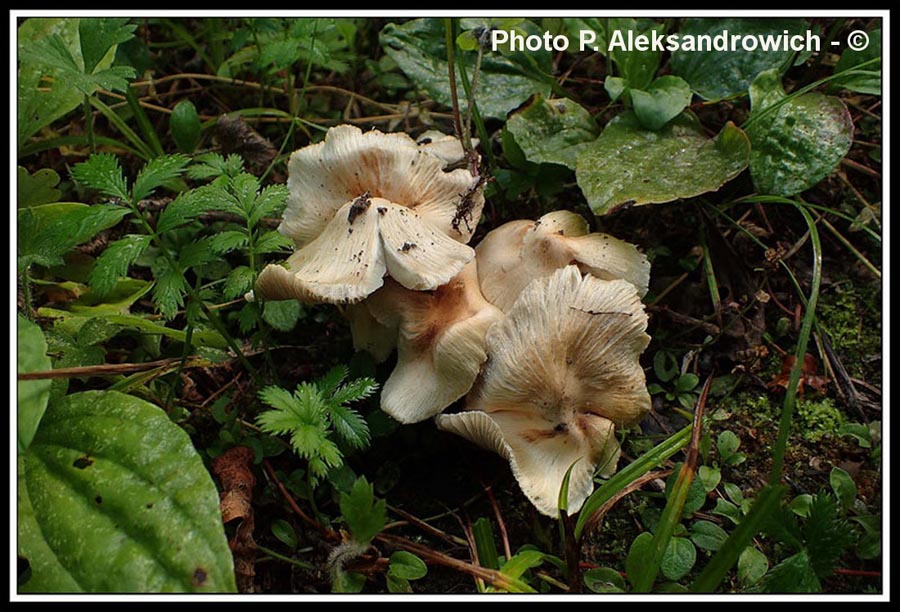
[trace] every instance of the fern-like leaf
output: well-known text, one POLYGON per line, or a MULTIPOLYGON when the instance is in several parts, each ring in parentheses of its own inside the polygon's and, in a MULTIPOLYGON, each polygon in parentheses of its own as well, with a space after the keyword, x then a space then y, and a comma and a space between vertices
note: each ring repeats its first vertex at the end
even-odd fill
POLYGON ((339 405, 364 399, 370 396, 377 390, 378 386, 374 379, 367 377, 351 381, 336 390, 330 399, 332 403, 339 405))
POLYGON ((341 383, 345 380, 349 373, 349 368, 345 365, 339 365, 330 369, 326 374, 315 381, 315 384, 320 393, 327 396, 331 396, 341 383))
POLYGON ((132 196, 135 202, 147 197, 157 188, 167 182, 180 176, 189 161, 188 157, 180 154, 157 157, 149 161, 139 172, 134 183, 132 196))
POLYGON ((105 195, 127 201, 129 197, 127 182, 116 156, 108 153, 94 154, 86 161, 75 165, 72 169, 71 173, 74 180, 83 185, 101 192, 105 195))
POLYGON ((108 295, 116 285, 118 279, 126 275, 130 266, 137 260, 150 244, 150 235, 135 235, 131 234, 124 237, 110 244, 106 248, 96 260, 89 275, 89 280, 92 292, 101 297, 108 295))

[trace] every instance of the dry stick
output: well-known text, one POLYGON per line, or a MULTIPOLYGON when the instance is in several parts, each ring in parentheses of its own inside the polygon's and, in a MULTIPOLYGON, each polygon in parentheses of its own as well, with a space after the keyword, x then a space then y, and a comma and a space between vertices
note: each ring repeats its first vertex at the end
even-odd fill
MULTIPOLYGON (((427 523, 423 520, 399 508, 387 504, 387 508, 391 511, 405 519, 405 522, 414 525, 427 532, 451 544, 463 546, 467 546, 467 541, 456 536, 453 536, 427 523)), ((385 527, 385 529, 394 525, 394 524, 385 527)))
POLYGON ((441 565, 469 574, 475 578, 487 582, 496 587, 506 590, 510 590, 511 585, 507 576, 498 571, 478 566, 433 550, 399 536, 383 533, 374 537, 377 540, 412 553, 431 563, 441 565))
POLYGON ((340 536, 333 530, 329 527, 322 525, 307 515, 299 506, 278 478, 274 470, 268 460, 264 459, 264 467, 269 477, 273 480, 292 509, 299 517, 311 527, 323 534, 328 539, 334 541, 340 540, 340 536))
MULTIPOLYGON (((105 376, 146 371, 178 364, 182 358, 168 358, 151 362, 141 363, 105 364, 91 366, 85 366, 62 368, 50 370, 22 373, 17 374, 17 380, 35 380, 64 378, 88 376, 105 376)), ((193 367, 200 367, 209 365, 209 361, 205 359, 196 359, 192 363, 184 365, 186 368, 193 367)))
POLYGON ((844 158, 840 162, 848 167, 868 175, 872 177, 880 180, 882 178, 880 173, 868 167, 848 158, 844 158))
POLYGON ((871 203, 861 194, 847 177, 843 171, 838 171, 836 174, 841 181, 851 190, 856 198, 868 209, 873 213, 873 219, 880 229, 881 225, 878 216, 880 213, 879 209, 871 203))
POLYGON ((667 315, 676 323, 689 326, 698 327, 708 334, 713 336, 717 336, 721 333, 721 329, 716 325, 675 311, 666 306, 659 306, 651 305, 646 308, 652 312, 659 312, 667 315))
POLYGON ((506 559, 511 559, 512 555, 509 542, 507 530, 499 507, 493 494, 491 486, 486 486, 485 489, 498 522, 499 529, 506 559))
POLYGON ((871 272, 880 280, 882 277, 882 273, 835 228, 823 216, 819 215, 819 219, 832 234, 871 272))

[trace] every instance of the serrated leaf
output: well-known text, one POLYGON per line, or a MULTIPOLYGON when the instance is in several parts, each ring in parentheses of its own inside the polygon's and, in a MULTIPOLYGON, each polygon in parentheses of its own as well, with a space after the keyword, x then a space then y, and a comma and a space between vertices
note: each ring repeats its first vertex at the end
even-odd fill
POLYGON ((687 574, 692 568, 696 562, 696 549, 693 543, 686 538, 680 537, 673 537, 668 544, 660 565, 660 568, 664 576, 670 580, 678 580, 687 574))
POLYGON ((574 170, 576 165, 577 154, 590 142, 596 139, 600 131, 595 121, 585 109, 569 99, 546 100, 538 93, 524 105, 511 114, 507 121, 507 128, 528 160, 534 163, 551 163, 563 165, 574 170))
POLYGON ((147 197, 157 188, 167 182, 181 175, 189 161, 189 157, 179 154, 156 157, 150 160, 139 172, 134 183, 132 196, 134 201, 138 201, 147 197))
POLYGON ((22 166, 17 167, 17 207, 22 208, 51 203, 59 201, 61 191, 55 187, 59 184, 60 178, 56 172, 48 168, 39 169, 32 175, 22 166))
POLYGON ((170 321, 184 304, 184 295, 189 287, 183 275, 179 270, 166 266, 157 277, 152 292, 153 301, 165 319, 170 321))
POLYGON ((275 230, 271 230, 262 235, 254 244, 254 251, 258 254, 263 254, 286 251, 290 250, 294 244, 292 240, 288 237, 275 230))
POLYGON ((80 18, 79 25, 80 44, 85 73, 92 74, 104 57, 112 48, 123 42, 130 40, 134 35, 136 24, 128 24, 128 18, 80 18))
POLYGON ((391 556, 388 570, 388 574, 393 576, 407 580, 417 580, 423 578, 427 573, 427 567, 421 559, 412 553, 405 551, 396 551, 391 556))
POLYGON ((750 168, 754 184, 759 193, 786 196, 791 196, 812 187, 828 175, 848 152, 853 140, 853 122, 845 104, 838 98, 817 93, 808 93, 787 100, 778 71, 772 70, 761 73, 750 86, 751 112, 747 133, 751 143, 750 168), (767 110, 777 104, 782 104, 775 111, 767 110))
POLYGON ((802 528, 802 538, 806 545, 806 550, 809 554, 809 562, 819 579, 829 575, 838 562, 840 557, 853 541, 853 535, 848 522, 839 516, 837 503, 835 499, 829 495, 821 493, 815 496, 810 506, 809 514, 802 528))
POLYGON ((238 266, 229 273, 223 288, 223 296, 227 299, 234 299, 243 295, 252 288, 255 275, 253 271, 247 266, 238 266))
POLYGON ((577 181, 595 214, 603 215, 627 203, 634 205, 667 202, 716 190, 740 173, 747 165, 750 152, 749 140, 742 131, 729 122, 715 138, 707 138, 694 117, 685 112, 658 131, 644 130, 633 113, 629 111, 612 119, 597 140, 586 147, 578 156, 576 171, 577 181))
POLYGON ((815 593, 821 591, 821 584, 811 566, 806 552, 800 552, 786 559, 777 565, 768 573, 762 586, 763 592, 774 593, 815 593))
POLYGON ((181 249, 178 255, 179 264, 182 268, 186 269, 198 267, 211 262, 218 258, 217 254, 211 249, 211 237, 206 237, 185 244, 181 249))
POLYGON ((322 395, 332 396, 342 382, 346 379, 349 374, 349 368, 345 365, 341 364, 331 368, 321 377, 317 379, 313 382, 322 395))
POLYGON ((221 191, 211 187, 203 186, 180 194, 162 210, 157 222, 157 232, 163 234, 192 221, 197 217, 210 210, 218 210, 221 206, 221 199, 217 198, 221 191))
POLYGON ((100 297, 107 297, 116 286, 120 278, 127 275, 129 267, 140 257, 150 244, 150 236, 129 234, 116 241, 109 244, 95 261, 89 276, 90 290, 100 297))
POLYGON ((31 579, 19 589, 23 592, 152 592, 175 591, 235 592, 232 558, 224 533, 217 490, 186 433, 153 404, 117 392, 90 392, 72 394, 48 408, 35 439, 23 457, 18 487, 18 554, 28 559, 32 569, 31 579))
POLYGON ((342 515, 357 543, 367 545, 384 527, 386 520, 386 502, 382 500, 375 500, 373 485, 369 483, 365 477, 359 477, 349 493, 340 493, 340 507, 342 515))
MULTIPOLYGON (((17 383, 17 446, 19 454, 24 452, 30 445, 47 407, 51 384, 50 380, 19 381, 17 383)), ((48 370, 52 368, 51 361, 47 354, 47 344, 40 327, 19 314, 17 318, 17 373, 23 373, 48 370)))
MULTIPOLYGON (((416 85, 441 104, 449 107, 452 103, 449 82, 444 22, 437 18, 413 19, 403 24, 388 23, 381 31, 380 40, 384 50, 416 85)), ((487 117, 504 118, 507 112, 515 108, 536 92, 546 96, 550 93, 550 85, 545 81, 535 79, 525 73, 518 62, 533 63, 533 70, 548 75, 552 72, 552 58, 547 50, 507 55, 499 53, 485 53, 481 69, 476 101, 481 114, 487 117)), ((474 53, 461 51, 456 58, 457 63, 465 62, 470 81, 474 68, 474 53)), ((457 88, 461 110, 465 110, 467 103, 461 78, 457 67, 457 88)), ((530 22, 521 22, 517 28, 536 34, 539 28, 530 22)))
POLYGON ((194 159, 195 163, 188 168, 187 173, 188 177, 194 179, 200 179, 217 177, 222 176, 235 176, 243 170, 243 160, 239 155, 231 154, 226 158, 217 153, 206 153, 198 156, 194 159))
POLYGON ((678 76, 667 75, 656 79, 645 90, 629 88, 629 93, 635 115, 643 127, 652 130, 659 130, 667 123, 681 113, 690 102, 692 94, 689 84, 678 76))
POLYGON ((250 224, 255 226, 263 217, 273 217, 280 216, 283 211, 289 193, 286 185, 270 185, 260 191, 253 203, 249 218, 250 224))
POLYGON ((192 154, 199 143, 202 127, 195 105, 189 100, 181 100, 175 106, 169 119, 169 129, 178 149, 183 153, 192 154))
POLYGON ((353 380, 335 390, 329 401, 338 404, 343 404, 360 400, 371 396, 378 388, 377 382, 373 378, 366 377, 353 380))
POLYGON ((331 422, 336 433, 350 446, 357 449, 362 449, 368 446, 370 440, 368 426, 365 420, 354 410, 348 407, 342 406, 332 406, 330 412, 331 422))
POLYGON ((215 253, 220 255, 225 254, 231 251, 242 248, 248 244, 248 237, 246 232, 242 230, 225 230, 213 236, 209 244, 210 249, 215 253))
POLYGON ((263 306, 263 319, 276 330, 284 332, 291 331, 295 326, 301 315, 301 306, 299 302, 295 300, 280 300, 276 301, 266 301, 263 306))
POLYGON ((71 173, 74 180, 92 189, 99 191, 105 195, 125 201, 129 200, 128 186, 123 172, 115 155, 108 153, 93 154, 87 161, 77 164, 73 167, 71 173))
MULTIPOLYGON (((706 99, 716 100, 745 93, 756 76, 765 70, 782 67, 791 57, 794 51, 778 49, 764 49, 761 44, 754 51, 739 47, 733 51, 703 51, 677 50, 672 53, 670 64, 673 73, 685 79, 697 94, 706 99)), ((731 18, 697 18, 684 20, 680 34, 685 38, 705 35, 714 38, 739 34, 747 37, 770 36, 781 36, 786 29, 790 35, 805 34, 808 28, 807 21, 800 19, 749 19, 745 17, 731 18)))

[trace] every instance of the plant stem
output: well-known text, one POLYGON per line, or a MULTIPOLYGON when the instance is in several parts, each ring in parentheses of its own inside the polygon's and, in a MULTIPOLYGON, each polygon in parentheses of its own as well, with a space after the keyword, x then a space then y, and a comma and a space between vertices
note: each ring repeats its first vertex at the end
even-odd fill
POLYGON ((95 152, 96 148, 94 137, 93 112, 89 95, 84 95, 83 108, 85 116, 85 130, 91 155, 95 152))
POLYGON ((296 566, 306 570, 314 570, 315 568, 313 565, 281 554, 262 545, 257 543, 256 548, 261 552, 269 556, 296 566))

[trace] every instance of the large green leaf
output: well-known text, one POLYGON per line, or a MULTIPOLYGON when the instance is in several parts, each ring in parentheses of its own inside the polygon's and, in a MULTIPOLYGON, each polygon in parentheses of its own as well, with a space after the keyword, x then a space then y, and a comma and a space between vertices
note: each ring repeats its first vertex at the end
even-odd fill
MULTIPOLYGON (((17 437, 18 452, 24 452, 32 441, 47 405, 51 384, 50 380, 17 381, 17 437)), ((51 361, 47 354, 47 344, 40 327, 18 314, 17 319, 17 372, 21 373, 47 370, 51 369, 51 361)))
MULTIPOLYGON (((442 19, 426 18, 409 21, 401 25, 390 23, 385 26, 380 35, 381 43, 386 52, 413 82, 440 103, 450 107, 452 101, 450 86, 444 23, 442 19)), ((483 116, 501 118, 535 93, 546 95, 550 92, 549 81, 539 80, 525 74, 521 65, 531 65, 533 74, 537 70, 548 76, 551 71, 551 59, 549 51, 541 51, 504 55, 498 53, 485 53, 479 79, 478 89, 475 94, 478 108, 483 116)), ((465 62, 470 81, 473 76, 475 53, 460 52, 456 56, 457 62, 465 62)), ((457 88, 461 108, 467 107, 461 78, 457 66, 457 88)), ((524 21, 518 28, 525 29, 534 25, 524 21)))
POLYGON ((595 140, 600 131, 595 121, 585 109, 569 99, 546 100, 542 95, 538 94, 510 116, 507 122, 507 128, 528 160, 535 163, 551 163, 563 165, 574 170, 578 153, 589 143, 595 140))
POLYGON ((668 75, 656 79, 644 90, 630 88, 629 93, 635 114, 643 127, 653 130, 659 130, 668 122, 680 114, 690 102, 692 95, 689 85, 679 77, 668 75))
POLYGON ((48 408, 34 441, 23 457, 19 471, 18 494, 18 555, 29 561, 32 576, 20 589, 29 592, 170 592, 174 591, 233 592, 235 588, 232 559, 222 525, 217 490, 185 432, 169 420, 166 414, 154 405, 121 393, 92 391, 70 395, 48 408))
POLYGON ((625 204, 661 203, 714 191, 736 176, 747 166, 750 149, 749 141, 743 131, 729 123, 714 139, 707 138, 695 117, 687 112, 674 119, 659 131, 644 130, 633 113, 629 111, 612 119, 598 139, 579 153, 576 170, 577 181, 595 214, 601 215, 625 204))
POLYGON ((786 29, 790 35, 804 34, 808 28, 807 21, 799 19, 696 18, 685 20, 680 31, 682 44, 687 40, 697 40, 701 36, 709 36, 713 51, 677 50, 672 53, 670 64, 673 73, 685 79, 697 94, 704 98, 714 100, 745 93, 756 76, 764 70, 781 67, 792 58, 793 51, 764 48, 763 39, 775 42, 776 38, 760 39, 755 37, 781 37, 786 29), (740 35, 746 40, 757 40, 756 49, 748 50, 740 44, 736 50, 714 50, 725 40, 729 40, 735 35, 740 35))
POLYGON ((849 150, 853 137, 853 123, 845 104, 839 98, 816 93, 809 93, 785 100, 786 96, 777 70, 770 70, 759 75, 750 88, 751 102, 751 114, 747 130, 752 146, 750 157, 750 168, 754 184, 759 193, 784 196, 794 195, 816 184, 831 172, 849 150), (777 109, 770 109, 776 104, 781 104, 777 109))
MULTIPOLYGON (((831 82, 832 86, 845 88, 860 93, 876 95, 881 95, 881 64, 878 62, 869 67, 854 74, 848 74, 831 82)), ((856 50, 848 48, 844 50, 834 69, 835 74, 853 68, 864 62, 881 57, 881 28, 869 32, 869 43, 864 49, 856 50)))

